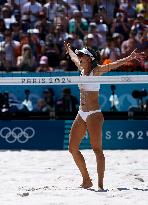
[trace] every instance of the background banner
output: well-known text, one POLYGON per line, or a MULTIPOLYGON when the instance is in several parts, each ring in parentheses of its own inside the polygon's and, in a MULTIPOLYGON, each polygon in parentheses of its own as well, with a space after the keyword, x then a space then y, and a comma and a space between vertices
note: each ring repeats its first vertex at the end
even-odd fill
POLYGON ((0 120, 0 149, 27 149, 32 150, 36 149, 39 150, 54 149, 59 150, 63 149, 64 126, 64 121, 40 120, 34 120, 36 121, 30 120, 18 120, 6 121, 2 120, 1 122, 0 120))
MULTIPOLYGON (((14 149, 41 150, 45 150, 52 149, 57 150, 68 149, 69 139, 69 132, 73 121, 69 120, 63 121, 65 120, 14 120, 10 121, 2 120, 0 122, 0 149, 14 149)), ((148 120, 105 120, 103 128, 103 148, 106 149, 148 149, 148 120)), ((81 149, 86 149, 91 148, 89 141, 89 136, 90 135, 86 134, 80 146, 81 149)))

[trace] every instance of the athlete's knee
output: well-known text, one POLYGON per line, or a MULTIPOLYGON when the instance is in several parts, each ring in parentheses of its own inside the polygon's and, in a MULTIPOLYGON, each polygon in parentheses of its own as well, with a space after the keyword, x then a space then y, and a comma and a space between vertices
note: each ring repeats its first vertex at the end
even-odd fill
POLYGON ((98 156, 104 158, 104 156, 102 148, 94 146, 92 146, 92 148, 93 150, 97 157, 98 156))

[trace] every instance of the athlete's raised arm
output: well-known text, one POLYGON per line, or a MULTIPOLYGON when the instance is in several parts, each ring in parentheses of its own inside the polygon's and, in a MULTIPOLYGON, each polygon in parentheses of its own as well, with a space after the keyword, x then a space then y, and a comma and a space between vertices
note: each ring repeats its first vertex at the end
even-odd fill
POLYGON ((64 41, 64 44, 66 51, 69 55, 71 59, 75 64, 78 68, 80 70, 81 70, 80 63, 78 56, 75 54, 71 48, 71 47, 70 43, 68 43, 64 41))
POLYGON ((137 52, 137 49, 135 49, 129 56, 118 60, 112 63, 110 63, 106 65, 98 65, 95 70, 95 75, 101 75, 108 72, 116 69, 121 66, 125 64, 129 61, 133 60, 134 59, 138 60, 140 63, 141 59, 142 61, 144 57, 144 52, 137 52))

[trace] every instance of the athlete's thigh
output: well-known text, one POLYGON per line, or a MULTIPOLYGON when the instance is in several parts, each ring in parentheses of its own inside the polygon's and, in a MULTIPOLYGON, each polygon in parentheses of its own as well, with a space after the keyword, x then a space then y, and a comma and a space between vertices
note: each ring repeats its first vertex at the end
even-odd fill
POLYGON ((88 116, 86 121, 87 125, 87 127, 89 134, 90 138, 90 142, 93 148, 98 148, 102 149, 102 128, 104 120, 103 115, 102 113, 98 112, 93 114, 92 114, 88 116))
POLYGON ((79 114, 78 114, 75 119, 72 125, 72 127, 70 133, 69 148, 72 148, 70 147, 75 148, 73 147, 77 148, 78 148, 78 147, 84 136, 86 132, 87 126, 86 127, 86 122, 81 118, 79 114))

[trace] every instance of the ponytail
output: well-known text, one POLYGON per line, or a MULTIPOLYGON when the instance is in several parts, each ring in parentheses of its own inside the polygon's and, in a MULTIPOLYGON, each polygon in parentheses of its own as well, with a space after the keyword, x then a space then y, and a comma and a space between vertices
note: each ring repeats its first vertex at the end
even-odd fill
POLYGON ((96 60, 98 64, 101 64, 102 60, 101 55, 99 50, 97 51, 96 52, 96 60))

